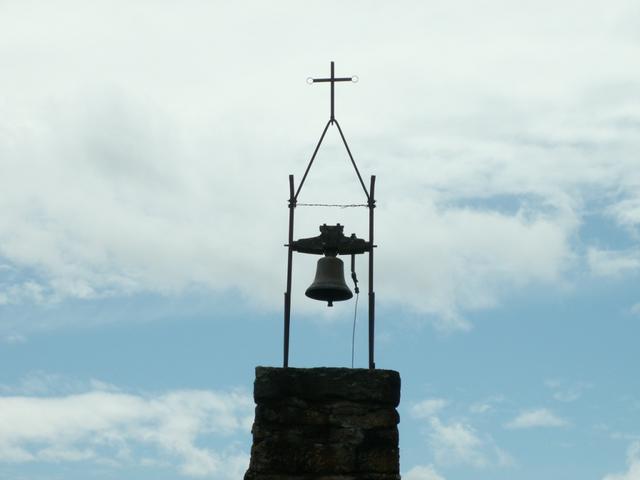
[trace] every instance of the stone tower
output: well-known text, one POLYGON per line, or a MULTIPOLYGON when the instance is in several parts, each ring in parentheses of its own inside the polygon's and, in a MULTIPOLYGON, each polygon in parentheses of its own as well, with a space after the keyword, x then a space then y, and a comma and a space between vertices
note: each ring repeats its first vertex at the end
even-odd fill
POLYGON ((257 367, 254 388, 256 406, 250 466, 243 479, 251 480, 399 480, 398 415, 396 409, 400 399, 400 377, 398 372, 390 370, 333 368, 283 368, 257 367))

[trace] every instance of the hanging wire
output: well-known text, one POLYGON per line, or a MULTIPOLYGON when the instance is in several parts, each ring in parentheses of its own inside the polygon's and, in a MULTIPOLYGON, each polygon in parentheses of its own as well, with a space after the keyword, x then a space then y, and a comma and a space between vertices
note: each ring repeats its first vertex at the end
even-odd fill
POLYGON ((351 361, 351 368, 354 368, 355 337, 356 324, 357 318, 357 312, 359 296, 359 291, 357 275, 355 271, 355 256, 353 253, 351 256, 351 276, 354 283, 354 291, 356 295, 356 298, 354 310, 354 316, 352 332, 352 338, 351 361))
POLYGON ((351 360, 351 368, 354 368, 354 363, 355 341, 355 335, 356 327, 357 311, 358 305, 359 293, 356 293, 356 297, 354 313, 353 325, 352 334, 352 339, 351 360))
POLYGON ((370 205, 366 204, 333 204, 313 203, 296 203, 296 206, 320 207, 335 207, 344 208, 363 207, 367 207, 370 205))

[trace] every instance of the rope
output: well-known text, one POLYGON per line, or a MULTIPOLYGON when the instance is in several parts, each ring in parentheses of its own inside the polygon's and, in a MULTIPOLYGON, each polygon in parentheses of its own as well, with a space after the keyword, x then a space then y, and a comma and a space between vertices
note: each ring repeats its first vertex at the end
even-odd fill
POLYGON ((356 293, 356 299, 354 312, 354 316, 352 334, 352 339, 351 360, 351 368, 355 367, 354 366, 354 362, 355 340, 356 321, 357 317, 357 309, 358 305, 359 293, 356 293))
POLYGON ((363 207, 367 207, 370 205, 366 204, 332 204, 312 203, 296 203, 296 206, 320 207, 337 207, 342 208, 363 207))

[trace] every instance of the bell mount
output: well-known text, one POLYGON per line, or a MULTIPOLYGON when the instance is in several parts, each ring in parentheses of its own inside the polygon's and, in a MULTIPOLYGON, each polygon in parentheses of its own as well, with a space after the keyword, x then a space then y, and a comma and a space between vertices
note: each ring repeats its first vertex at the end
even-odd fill
POLYGON ((307 78, 309 84, 325 82, 330 83, 330 117, 325 126, 299 184, 295 189, 293 174, 289 174, 289 199, 288 203, 289 213, 288 243, 284 246, 288 247, 286 291, 284 295, 284 326, 283 367, 289 367, 289 346, 291 307, 291 295, 293 252, 330 256, 343 255, 351 255, 352 274, 354 275, 354 259, 356 254, 368 253, 368 364, 370 369, 375 369, 374 352, 375 319, 374 264, 374 243, 375 175, 371 175, 368 190, 363 180, 339 123, 335 116, 335 82, 358 82, 358 77, 336 77, 333 60, 330 66, 330 78, 307 78), (367 241, 357 238, 354 234, 349 237, 344 236, 341 224, 334 225, 321 225, 319 236, 294 241, 294 215, 296 206, 311 206, 312 204, 298 204, 297 200, 305 181, 327 132, 331 125, 335 125, 366 197, 366 204, 350 205, 313 204, 314 206, 339 206, 343 207, 364 206, 369 209, 369 237, 367 241))

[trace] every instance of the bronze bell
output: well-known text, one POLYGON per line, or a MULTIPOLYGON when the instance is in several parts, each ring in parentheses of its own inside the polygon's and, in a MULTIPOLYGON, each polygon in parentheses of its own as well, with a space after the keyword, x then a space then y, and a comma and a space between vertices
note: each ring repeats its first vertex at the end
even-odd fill
POLYGON ((316 273, 314 281, 306 290, 305 295, 313 299, 328 302, 328 306, 333 306, 333 301, 340 301, 347 300, 353 297, 353 294, 345 282, 343 261, 335 256, 324 256, 318 260, 316 273))

